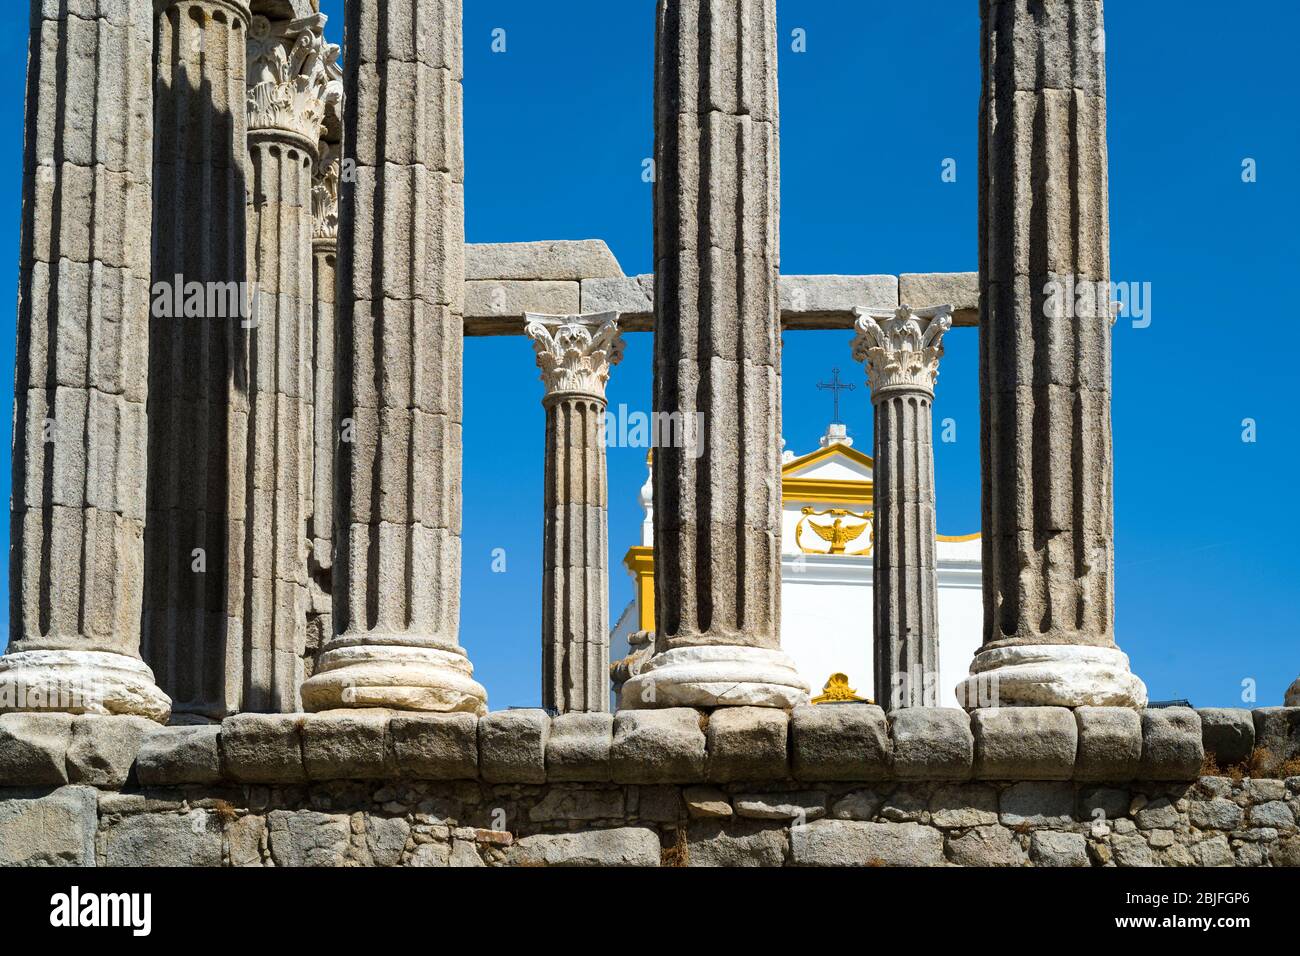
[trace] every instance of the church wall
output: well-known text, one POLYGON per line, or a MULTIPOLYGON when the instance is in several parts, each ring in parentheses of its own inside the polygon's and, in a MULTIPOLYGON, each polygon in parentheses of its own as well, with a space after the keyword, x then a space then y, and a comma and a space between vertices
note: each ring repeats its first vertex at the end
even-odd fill
POLYGON ((539 711, 505 711, 485 716, 364 713, 235 716, 218 725, 158 728, 141 719, 43 714, 0 715, 0 865, 410 866, 639 865, 1298 866, 1300 857, 1300 709, 1119 711, 1112 709, 1019 708, 975 712, 919 708, 888 719, 876 706, 824 704, 783 712, 738 707, 709 716, 687 709, 548 717, 539 711), (1230 768, 1253 760, 1254 778, 1230 768))

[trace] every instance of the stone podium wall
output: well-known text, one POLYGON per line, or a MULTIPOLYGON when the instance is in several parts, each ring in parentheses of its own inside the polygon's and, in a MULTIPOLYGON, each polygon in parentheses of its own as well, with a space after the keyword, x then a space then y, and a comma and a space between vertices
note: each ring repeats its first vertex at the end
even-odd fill
POLYGON ((784 712, 737 707, 706 718, 690 709, 549 717, 539 711, 506 711, 487 715, 397 715, 364 712, 236 716, 220 725, 160 728, 135 718, 8 714, 0 718, 0 865, 409 866, 554 865, 639 865, 1298 866, 1300 856, 1300 707, 1244 711, 1073 711, 1041 708, 977 712, 920 708, 887 717, 874 706, 816 706, 784 712), (1267 764, 1278 777, 1199 776, 1209 747, 1218 765, 1267 764))

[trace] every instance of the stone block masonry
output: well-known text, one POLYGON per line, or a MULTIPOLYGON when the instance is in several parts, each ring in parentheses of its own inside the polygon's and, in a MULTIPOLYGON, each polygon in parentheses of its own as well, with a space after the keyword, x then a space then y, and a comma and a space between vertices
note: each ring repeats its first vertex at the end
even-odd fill
MULTIPOLYGON (((205 727, 158 727, 136 718, 11 713, 0 717, 0 864, 247 866, 712 866, 1300 866, 1300 775, 1265 778, 1199 777, 1203 753, 1219 727, 1190 710, 1149 711, 1136 721, 1106 722, 1097 714, 1052 707, 979 712, 915 707, 887 716, 878 706, 822 705, 794 709, 734 708, 707 715, 687 708, 549 717, 542 711, 509 711, 488 715, 337 711, 306 715, 242 715, 205 727)), ((1300 708, 1260 710, 1273 747, 1300 747, 1300 708)))

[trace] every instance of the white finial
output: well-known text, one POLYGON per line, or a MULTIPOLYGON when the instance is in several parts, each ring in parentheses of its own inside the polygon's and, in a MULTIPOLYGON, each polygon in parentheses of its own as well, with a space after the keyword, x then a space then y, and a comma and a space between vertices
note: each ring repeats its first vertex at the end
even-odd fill
POLYGON ((820 444, 822 448, 826 448, 832 445, 837 444, 843 445, 850 448, 853 444, 853 439, 847 435, 847 425, 837 422, 833 422, 829 424, 827 432, 820 440, 820 444))

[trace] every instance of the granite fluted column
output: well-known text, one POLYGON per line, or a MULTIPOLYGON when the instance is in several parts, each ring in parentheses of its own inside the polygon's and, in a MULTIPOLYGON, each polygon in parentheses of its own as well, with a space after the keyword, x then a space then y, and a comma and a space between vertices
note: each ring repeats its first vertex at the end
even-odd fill
POLYGON ((153 96, 153 8, 148 0, 114 3, 80 16, 63 6, 33 0, 27 81, 11 517, 10 644, 0 663, 0 708, 137 715, 165 723, 171 704, 140 655, 144 551, 147 418, 153 96))
POLYGON ((308 517, 312 500, 313 416, 314 236, 314 172, 324 131, 327 98, 341 99, 341 76, 335 63, 339 49, 323 39, 324 15, 275 23, 260 15, 251 19, 248 48, 248 146, 250 158, 249 275, 256 288, 259 309, 249 334, 249 402, 246 471, 249 482, 242 515, 252 543, 243 566, 245 681, 243 710, 296 712, 304 670, 308 608, 308 517))
POLYGON ((656 655, 622 689, 623 707, 750 705, 788 707, 808 701, 808 688, 780 647, 781 431, 780 326, 777 293, 779 262, 779 158, 776 0, 659 0, 655 87, 656 159, 655 209, 656 311, 654 401, 657 423, 655 462, 656 655))
POLYGON ((314 672, 316 658, 324 644, 333 636, 333 584, 335 461, 339 436, 338 416, 336 412, 335 353, 338 280, 338 205, 341 170, 341 114, 339 130, 332 129, 331 114, 327 114, 328 135, 322 142, 313 191, 315 220, 313 246, 314 318, 311 367, 313 420, 311 431, 313 437, 311 513, 309 527, 309 605, 307 619, 306 676, 314 672))
POLYGON ((472 679, 472 666, 459 641, 464 250, 461 3, 457 0, 355 0, 346 6, 344 156, 356 163, 355 177, 345 177, 341 196, 338 412, 341 418, 335 518, 334 636, 321 654, 316 673, 302 685, 304 708, 381 707, 428 711, 486 711, 486 691, 472 679))
POLYGON ((546 391, 543 401, 546 415, 542 637, 542 705, 558 713, 609 711, 608 505, 606 448, 604 442, 605 390, 611 367, 621 361, 624 348, 619 329, 617 312, 576 316, 526 315, 526 331, 533 343, 546 391))
POLYGON ((1104 23, 1101 0, 1051 0, 1035 3, 982 0, 983 92, 981 107, 980 275, 981 279, 980 371, 983 503, 984 644, 958 694, 967 706, 1090 705, 1145 706, 1148 694, 1114 641, 1114 622, 1110 308, 1104 23))
POLYGON ((932 407, 945 334, 952 324, 950 307, 914 310, 905 305, 892 313, 859 309, 853 351, 855 359, 866 364, 874 412, 874 555, 873 560, 875 697, 887 710, 938 706, 939 643, 932 407))
POLYGON ((177 712, 192 718, 219 719, 242 708, 244 674, 242 576, 245 553, 243 460, 247 434, 247 343, 254 296, 247 284, 246 229, 247 161, 245 87, 248 4, 242 0, 162 0, 156 18, 153 278, 159 289, 170 287, 187 305, 183 311, 154 308, 149 324, 149 466, 143 646, 177 712), (198 308, 185 292, 197 292, 198 308))

